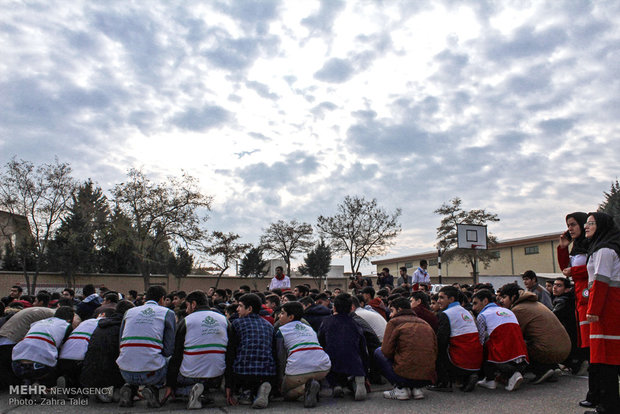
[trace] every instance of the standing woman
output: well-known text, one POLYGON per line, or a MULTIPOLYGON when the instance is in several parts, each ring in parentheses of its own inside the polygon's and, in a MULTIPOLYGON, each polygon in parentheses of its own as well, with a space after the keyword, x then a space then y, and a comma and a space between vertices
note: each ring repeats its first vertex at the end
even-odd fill
POLYGON ((595 365, 600 388, 600 401, 596 411, 590 411, 586 413, 611 413, 616 412, 620 403, 618 384, 618 376, 620 372, 620 231, 614 223, 613 217, 604 213, 589 213, 585 226, 585 233, 590 242, 590 246, 588 250, 587 265, 589 280, 589 302, 587 312, 587 319, 590 324, 590 344, 591 364, 595 365))

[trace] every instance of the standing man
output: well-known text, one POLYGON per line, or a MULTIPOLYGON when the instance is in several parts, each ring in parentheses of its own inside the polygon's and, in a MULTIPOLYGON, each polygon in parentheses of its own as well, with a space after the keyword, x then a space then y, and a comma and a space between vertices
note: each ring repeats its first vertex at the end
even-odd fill
POLYGON ((430 284, 431 280, 429 275, 427 271, 428 263, 426 260, 422 259, 418 268, 414 273, 412 278, 413 290, 418 290, 420 284, 430 284))
POLYGON ((270 291, 277 288, 283 290, 290 290, 290 278, 284 274, 282 266, 276 266, 276 273, 272 279, 269 286, 270 291))
POLYGON ((388 286, 392 289, 394 288, 394 278, 390 273, 390 272, 388 268, 383 268, 381 273, 378 275, 378 279, 377 282, 379 285, 380 289, 382 289, 388 286))
POLYGON ((131 407, 133 403, 133 398, 139 386, 146 385, 142 392, 150 408, 160 407, 159 390, 165 381, 167 370, 167 357, 172 355, 174 348, 176 322, 174 312, 163 306, 167 291, 162 286, 151 286, 146 293, 146 301, 144 305, 127 310, 120 329, 120 355, 116 361, 126 383, 121 389, 119 407, 131 407))
POLYGON ((532 270, 528 270, 522 274, 522 279, 527 291, 535 293, 539 301, 549 309, 552 310, 553 308, 551 296, 546 289, 539 285, 536 273, 532 270))
POLYGON ((399 270, 400 276, 397 281, 397 287, 402 287, 408 290, 410 290, 411 286, 411 276, 407 275, 407 268, 403 266, 399 270))

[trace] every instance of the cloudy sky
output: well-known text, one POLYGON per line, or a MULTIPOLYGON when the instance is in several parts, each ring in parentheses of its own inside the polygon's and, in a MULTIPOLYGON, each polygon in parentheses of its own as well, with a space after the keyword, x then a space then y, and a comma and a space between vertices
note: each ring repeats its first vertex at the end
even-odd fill
POLYGON ((567 211, 595 209, 620 172, 618 157, 620 150, 620 2, 611 1, 340 1, 336 0, 254 1, 19 1, 4 0, 0 19, 0 161, 3 165, 14 156, 37 163, 52 162, 55 156, 72 165, 76 179, 91 178, 106 190, 122 180, 130 167, 142 168, 154 181, 185 171, 199 179, 205 192, 215 197, 209 228, 240 233, 247 242, 257 242, 261 232, 271 221, 296 219, 314 224, 319 214, 332 214, 346 194, 377 198, 386 209, 402 208, 402 232, 388 257, 433 249, 439 217, 432 212, 447 200, 459 195, 466 209, 484 208, 497 213, 502 220, 488 229, 502 239, 559 231, 567 211))

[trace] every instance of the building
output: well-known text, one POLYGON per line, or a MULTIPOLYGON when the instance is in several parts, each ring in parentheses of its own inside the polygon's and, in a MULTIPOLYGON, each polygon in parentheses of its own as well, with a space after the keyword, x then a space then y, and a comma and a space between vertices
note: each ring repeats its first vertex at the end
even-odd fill
MULTIPOLYGON (((561 233, 558 232, 499 241, 491 250, 497 259, 490 262, 489 266, 485 268, 481 262, 478 267, 478 274, 482 282, 492 278, 511 281, 515 279, 520 280, 520 275, 527 270, 534 270, 541 278, 561 276, 561 270, 557 262, 556 251, 561 233)), ((438 276, 438 252, 434 250, 415 254, 372 261, 378 273, 385 267, 389 268, 391 274, 398 276, 398 269, 403 266, 409 269, 408 274, 412 274, 419 265, 420 260, 424 259, 428 261, 429 265, 427 270, 433 283, 439 283, 438 276)), ((448 263, 442 263, 441 271, 442 275, 442 283, 473 283, 472 267, 455 260, 448 263)))

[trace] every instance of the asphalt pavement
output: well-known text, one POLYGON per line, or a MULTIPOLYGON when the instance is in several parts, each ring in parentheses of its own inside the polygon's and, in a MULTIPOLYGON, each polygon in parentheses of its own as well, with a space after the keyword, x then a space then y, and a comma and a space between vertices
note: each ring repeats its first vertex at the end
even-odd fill
MULTIPOLYGON (((312 409, 304 409, 302 402, 271 402, 264 412, 275 413, 308 412, 325 413, 360 413, 369 414, 384 413, 433 414, 440 413, 461 414, 502 413, 547 414, 564 414, 583 413, 584 409, 577 405, 584 398, 587 390, 587 377, 577 377, 569 375, 563 375, 558 382, 535 385, 525 382, 518 391, 508 392, 499 386, 496 390, 477 388, 473 393, 464 393, 455 388, 454 392, 448 393, 425 391, 425 399, 401 401, 384 399, 381 391, 392 388, 387 385, 383 386, 374 386, 366 401, 357 402, 348 394, 343 398, 322 397, 317 407, 312 409)), ((0 392, 0 413, 61 413, 65 414, 80 413, 134 413, 157 412, 165 413, 188 412, 183 402, 169 402, 159 409, 149 409, 144 401, 138 401, 133 408, 119 408, 116 403, 105 404, 86 398, 63 401, 64 405, 50 405, 60 404, 59 400, 50 398, 34 404, 15 395, 10 395, 7 390, 0 392)), ((248 406, 227 406, 222 392, 213 392, 209 395, 215 400, 215 404, 193 412, 223 413, 237 413, 254 411, 248 406)))

